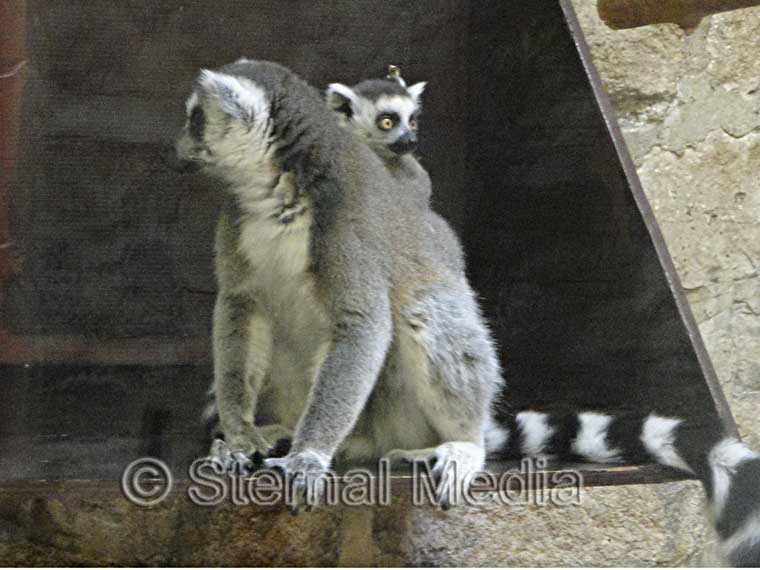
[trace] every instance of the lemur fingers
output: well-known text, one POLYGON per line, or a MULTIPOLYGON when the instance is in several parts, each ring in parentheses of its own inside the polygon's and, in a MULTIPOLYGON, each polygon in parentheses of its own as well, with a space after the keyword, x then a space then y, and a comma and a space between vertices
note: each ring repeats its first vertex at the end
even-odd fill
POLYGON ((330 458, 319 452, 312 450, 306 450, 301 452, 291 453, 281 458, 271 458, 264 460, 265 466, 272 469, 278 469, 282 471, 292 488, 288 505, 292 514, 298 514, 300 508, 304 507, 307 512, 319 503, 326 491, 328 469, 330 465, 330 458))
POLYGON ((486 452, 484 448, 471 442, 448 442, 439 446, 436 451, 436 463, 432 472, 434 480, 438 481, 437 490, 437 498, 441 507, 446 510, 452 505, 461 504, 471 483, 473 476, 482 471, 485 465, 486 452))

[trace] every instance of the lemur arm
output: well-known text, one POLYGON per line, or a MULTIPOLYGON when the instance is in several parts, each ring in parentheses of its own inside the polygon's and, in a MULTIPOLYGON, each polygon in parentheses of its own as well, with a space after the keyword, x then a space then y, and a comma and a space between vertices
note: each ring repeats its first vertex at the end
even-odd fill
POLYGON ((241 261, 235 250, 236 239, 234 225, 228 212, 223 212, 217 230, 216 242, 219 289, 214 310, 213 336, 214 384, 220 423, 226 442, 232 451, 251 455, 256 451, 267 453, 271 443, 265 441, 254 424, 256 401, 269 362, 271 350, 271 336, 264 320, 257 315, 256 300, 250 295, 235 292, 236 281, 242 279, 241 261))
MULTIPOLYGON (((383 286, 379 270, 365 262, 342 267, 340 271, 326 277, 330 282, 327 292, 327 300, 332 322, 331 344, 313 385, 307 407, 299 422, 292 448, 293 453, 311 450, 331 459, 338 447, 353 428, 375 384, 385 359, 392 335, 392 318, 387 286, 383 286)), ((356 252, 342 252, 354 256, 356 252)))

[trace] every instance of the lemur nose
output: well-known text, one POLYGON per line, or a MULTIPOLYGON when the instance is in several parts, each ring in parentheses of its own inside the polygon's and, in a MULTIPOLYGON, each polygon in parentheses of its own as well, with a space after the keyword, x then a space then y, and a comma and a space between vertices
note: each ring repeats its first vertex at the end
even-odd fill
POLYGON ((196 171, 200 168, 199 164, 193 161, 179 159, 174 143, 166 142, 161 145, 160 154, 161 160, 167 167, 176 172, 181 173, 188 173, 196 171))
POLYGON ((417 139, 416 133, 410 129, 406 129, 403 133, 399 138, 398 141, 404 143, 416 143, 417 139))
POLYGON ((416 136, 412 133, 405 133, 389 146, 391 151, 397 154, 405 154, 414 151, 417 145, 416 136))

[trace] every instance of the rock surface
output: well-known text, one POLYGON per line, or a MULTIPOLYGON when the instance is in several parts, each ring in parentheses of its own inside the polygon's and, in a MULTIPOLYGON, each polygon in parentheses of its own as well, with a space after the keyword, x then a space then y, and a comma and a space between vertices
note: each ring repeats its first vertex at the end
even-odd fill
POLYGON ((296 517, 281 507, 236 506, 229 503, 214 507, 196 507, 180 492, 152 509, 133 506, 122 497, 103 496, 101 491, 70 485, 44 497, 27 492, 4 493, 0 511, 0 562, 11 565, 47 565, 292 566, 511 566, 678 565, 690 563, 703 549, 702 532, 691 532, 692 516, 699 511, 701 500, 697 482, 651 488, 631 487, 585 490, 581 506, 551 507, 533 505, 461 507, 446 512, 430 507, 412 507, 407 496, 382 507, 329 507, 296 517))

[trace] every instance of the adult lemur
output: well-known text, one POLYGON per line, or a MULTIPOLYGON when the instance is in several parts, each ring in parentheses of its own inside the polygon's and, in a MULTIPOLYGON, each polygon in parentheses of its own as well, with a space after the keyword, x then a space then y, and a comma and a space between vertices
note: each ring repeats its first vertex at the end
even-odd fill
POLYGON ((292 448, 286 457, 267 461, 282 468, 306 488, 339 456, 351 462, 385 457, 436 457, 434 472, 442 477, 441 489, 457 488, 483 467, 486 454, 484 432, 491 422, 491 403, 502 383, 497 356, 473 293, 461 273, 449 270, 430 225, 421 222, 421 202, 360 139, 346 134, 317 91, 282 66, 265 62, 240 61, 215 72, 203 71, 187 104, 188 122, 176 145, 178 159, 187 166, 198 166, 227 183, 228 196, 218 227, 216 246, 218 291, 213 330, 216 397, 224 441, 216 440, 211 451, 224 462, 246 463, 255 451, 266 455, 278 437, 293 431, 292 448))
MULTIPOLYGON (((281 66, 260 62, 241 62, 201 75, 188 104, 188 122, 177 144, 177 157, 227 181, 230 195, 219 224, 217 260, 220 290, 215 315, 215 382, 225 443, 218 441, 214 450, 225 460, 245 461, 253 451, 267 452, 275 439, 295 428, 293 448, 285 458, 268 461, 303 476, 302 485, 325 469, 336 455, 352 460, 376 458, 389 452, 398 457, 436 456, 436 467, 452 486, 483 465, 492 398, 502 384, 492 344, 466 281, 444 261, 429 224, 419 223, 420 199, 357 137, 347 136, 321 102, 318 93, 281 66), (444 468, 456 462, 457 471, 444 468)), ((715 433, 713 439, 691 440, 684 421, 652 415, 640 418, 625 418, 590 412, 559 417, 537 412, 518 413, 512 429, 512 447, 530 455, 573 453, 591 460, 611 462, 641 455, 694 474, 704 482, 724 551, 735 565, 760 562, 760 458, 743 444, 715 433)))

